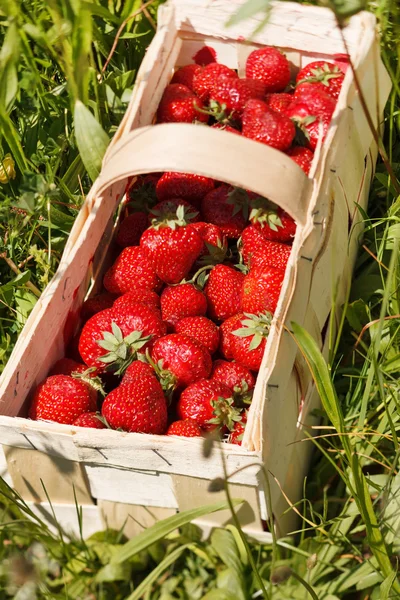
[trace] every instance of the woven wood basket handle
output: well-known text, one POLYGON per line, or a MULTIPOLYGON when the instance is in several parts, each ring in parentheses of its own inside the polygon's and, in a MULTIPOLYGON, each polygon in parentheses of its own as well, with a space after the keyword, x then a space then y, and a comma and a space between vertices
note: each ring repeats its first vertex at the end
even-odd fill
POLYGON ((285 154, 267 146, 235 134, 204 126, 189 124, 161 124, 136 129, 115 144, 107 156, 101 173, 96 185, 97 194, 103 192, 111 185, 126 178, 144 173, 170 171, 202 175, 243 188, 248 189, 269 199, 289 213, 299 225, 305 225, 312 183, 294 161, 285 154))

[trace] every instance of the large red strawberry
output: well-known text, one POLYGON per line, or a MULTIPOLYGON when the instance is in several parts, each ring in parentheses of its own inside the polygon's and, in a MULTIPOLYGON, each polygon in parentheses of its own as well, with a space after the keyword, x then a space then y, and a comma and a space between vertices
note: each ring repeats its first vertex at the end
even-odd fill
POLYGON ((102 414, 111 428, 132 432, 154 434, 164 434, 167 427, 167 403, 161 385, 153 375, 142 374, 133 381, 117 387, 105 398, 102 408, 102 414))
POLYGON ((282 209, 273 204, 267 200, 262 198, 257 198, 252 204, 253 208, 250 214, 250 221, 255 229, 261 233, 265 239, 285 243, 291 243, 296 233, 296 225, 294 220, 282 209))
POLYGON ((295 146, 287 151, 287 155, 291 157, 293 161, 297 163, 308 176, 312 163, 314 157, 314 153, 308 148, 300 146, 295 146))
POLYGON ((246 77, 259 80, 265 84, 267 92, 280 92, 284 90, 290 82, 290 65, 285 55, 276 48, 267 46, 262 48, 254 50, 248 57, 246 63, 246 77))
POLYGON ((158 276, 161 280, 168 284, 176 284, 186 277, 195 261, 203 250, 203 242, 199 234, 192 228, 185 223, 183 207, 178 207, 176 219, 154 226, 148 229, 143 233, 140 244, 146 254, 151 265, 158 276))
POLYGON ((202 430, 193 419, 186 419, 184 420, 179 420, 172 423, 167 430, 166 435, 172 435, 186 437, 198 437, 202 435, 202 430))
POLYGON ((105 429, 106 426, 99 417, 99 413, 93 412, 88 412, 80 415, 72 424, 73 426, 77 426, 81 427, 99 429, 105 429))
POLYGON ((218 381, 227 386, 232 392, 242 394, 247 393, 245 394, 251 393, 255 386, 255 378, 249 369, 241 364, 236 362, 229 362, 221 359, 214 361, 211 376, 211 380, 218 381))
POLYGON ((334 98, 336 101, 339 96, 344 79, 344 74, 341 70, 338 65, 324 61, 313 61, 300 70, 296 78, 296 93, 303 83, 309 83, 318 84, 318 87, 334 98))
POLYGON ((230 318, 221 325, 221 350, 226 358, 232 358, 236 361, 242 364, 252 371, 258 371, 260 368, 270 327, 272 317, 269 313, 257 315, 259 316, 241 313, 230 318))
POLYGON ((210 94, 218 80, 222 77, 233 78, 237 79, 237 73, 225 65, 213 62, 215 63, 209 63, 193 76, 193 90, 202 101, 205 102, 209 101, 210 94))
POLYGON ((106 292, 103 292, 91 297, 84 302, 81 309, 81 317, 83 321, 85 321, 92 316, 98 312, 107 308, 111 308, 113 304, 117 297, 117 295, 106 292))
POLYGON ((130 384, 129 383, 135 382, 136 379, 145 377, 149 382, 151 377, 157 379, 156 374, 152 366, 148 363, 140 360, 136 360, 129 365, 125 372, 120 385, 130 384))
POLYGON ((163 320, 174 326, 182 318, 193 316, 205 315, 207 311, 207 301, 205 295, 197 286, 192 283, 183 283, 179 285, 166 287, 163 291, 160 298, 162 315, 163 320))
POLYGON ((241 295, 243 283, 245 276, 242 272, 228 265, 216 265, 211 271, 204 290, 208 304, 208 311, 211 318, 222 321, 241 311, 241 295))
POLYGON ((180 122, 192 123, 196 121, 207 122, 209 117, 201 111, 204 107, 202 101, 196 96, 192 90, 181 84, 169 84, 165 90, 157 111, 157 123, 180 122))
POLYGON ((294 125, 286 114, 276 112, 270 109, 264 101, 260 100, 250 100, 247 104, 243 112, 242 123, 242 135, 246 137, 265 144, 282 151, 288 150, 292 144, 296 133, 294 125))
POLYGON ((249 79, 242 79, 225 77, 221 77, 215 84, 210 94, 210 106, 212 114, 218 119, 224 119, 228 118, 236 119, 240 119, 247 102, 252 99, 256 98, 261 100, 265 95, 265 86, 262 82, 249 79))
POLYGON ((174 74, 171 80, 171 83, 175 83, 182 84, 189 88, 189 89, 193 91, 193 80, 194 76, 202 70, 202 66, 192 63, 194 64, 189 64, 182 67, 177 70, 174 74))
POLYGON ((272 110, 279 113, 284 113, 293 100, 293 94, 287 93, 271 93, 266 95, 265 101, 268 107, 272 110))
POLYGON ((271 241, 263 238, 263 245, 256 247, 254 251, 248 253, 248 257, 247 264, 251 269, 256 268, 261 268, 272 267, 283 270, 285 269, 292 249, 289 245, 271 241))
POLYGON ((189 316, 178 321, 175 326, 176 333, 186 334, 198 341, 200 343, 212 354, 216 352, 219 346, 220 338, 219 333, 219 329, 215 323, 203 316, 189 316))
POLYGON ((235 422, 239 417, 239 411, 233 405, 233 400, 231 390, 220 382, 201 379, 187 387, 182 393, 177 405, 177 412, 180 419, 193 419, 202 429, 209 430, 225 426, 229 429, 233 428, 235 422))
POLYGON ((139 287, 158 291, 161 287, 162 283, 147 256, 147 254, 140 246, 132 246, 124 249, 118 257, 112 266, 106 273, 103 280, 104 287, 110 292, 114 294, 122 294, 134 290, 139 287))
POLYGON ((251 268, 250 272, 245 276, 243 284, 241 303, 243 312, 247 313, 256 314, 268 312, 274 314, 278 302, 285 272, 283 269, 278 269, 273 267, 266 266, 251 268))
POLYGON ((200 379, 208 377, 211 371, 212 366, 212 362, 210 354, 207 349, 194 339, 184 334, 169 334, 157 340, 154 344, 151 354, 152 360, 164 371, 169 371, 172 375, 175 387, 180 388, 184 387, 200 379))
POLYGON ((219 227, 214 224, 200 221, 191 225, 201 237, 204 243, 203 249, 199 257, 202 263, 207 265, 212 264, 216 264, 224 261, 227 253, 228 247, 226 237, 219 227))
POLYGON ((181 198, 170 198, 170 199, 159 202, 150 210, 148 218, 150 224, 157 225, 164 222, 172 220, 176 217, 176 213, 180 205, 184 207, 184 218, 187 223, 193 223, 199 220, 199 212, 188 201, 181 198))
POLYGON ((305 83, 301 87, 297 96, 289 106, 286 111, 286 115, 291 118, 304 133, 306 137, 307 144, 314 151, 320 138, 323 142, 325 138, 336 106, 336 101, 330 96, 314 86, 310 83, 305 83))
POLYGON ((164 200, 172 198, 181 198, 189 202, 197 208, 199 207, 200 203, 204 196, 214 189, 215 183, 213 179, 199 175, 173 172, 165 172, 158 181, 156 188, 156 193, 159 200, 164 200))
POLYGON ((116 299, 113 304, 114 308, 130 307, 138 303, 142 303, 156 311, 160 309, 160 301, 159 297, 156 292, 146 288, 137 288, 133 290, 124 294, 116 299))
POLYGON ((96 410, 96 405, 97 393, 90 389, 85 383, 66 375, 54 375, 45 379, 37 388, 34 394, 29 414, 30 418, 34 420, 46 420, 71 425, 81 414, 96 410))
POLYGON ((201 204, 201 210, 204 220, 218 226, 226 237, 235 239, 239 237, 246 224, 249 213, 249 196, 244 190, 223 184, 207 194, 204 198, 201 204))
POLYGON ((242 231, 241 236, 238 241, 238 248, 243 259, 245 265, 248 265, 251 256, 256 250, 261 249, 266 246, 265 245, 266 240, 258 228, 254 227, 253 225, 249 225, 242 231))
POLYGON ((108 366, 110 370, 122 373, 137 356, 138 351, 143 352, 153 344, 154 340, 166 334, 166 326, 157 312, 143 304, 139 303, 131 306, 118 306, 98 313, 89 319, 82 330, 79 342, 79 351, 85 363, 102 371, 108 366))
POLYGON ((148 226, 148 217, 145 212, 139 211, 141 212, 134 212, 122 220, 115 238, 116 243, 121 247, 124 248, 131 246, 136 246, 139 244, 141 235, 148 226))
POLYGON ((235 423, 234 427, 229 436, 228 441, 229 443, 238 445, 242 445, 243 438, 247 421, 247 411, 243 411, 241 415, 241 419, 235 423))

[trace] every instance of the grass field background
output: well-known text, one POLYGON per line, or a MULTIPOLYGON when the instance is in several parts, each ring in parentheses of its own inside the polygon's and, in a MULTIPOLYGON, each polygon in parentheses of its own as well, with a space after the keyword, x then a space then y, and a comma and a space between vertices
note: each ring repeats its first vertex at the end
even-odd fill
MULTIPOLYGON (((248 542, 237 527, 216 530, 208 541, 201 541, 197 528, 190 524, 193 513, 181 516, 181 529, 176 533, 177 521, 166 522, 127 543, 122 532, 107 530, 87 539, 70 540, 60 531, 53 535, 40 520, 28 521, 29 509, 4 482, 0 482, 0 598, 30 599, 169 600, 246 600, 252 598, 342 600, 383 600, 400 597, 400 585, 397 577, 400 542, 399 420, 400 416, 400 278, 399 255, 400 223, 400 100, 400 10, 396 0, 379 0, 369 3, 356 0, 336 0, 330 4, 342 17, 363 7, 376 13, 382 44, 382 56, 394 84, 385 114, 385 135, 372 188, 364 235, 339 338, 331 349, 329 364, 325 363, 303 331, 298 333, 299 342, 307 355, 321 391, 323 403, 321 435, 317 439, 312 467, 304 486, 304 499, 296 508, 303 516, 298 533, 267 546, 248 542)), ((28 315, 56 269, 69 232, 83 200, 99 170, 102 154, 125 112, 141 60, 154 32, 158 1, 78 0, 0 0, 0 374, 28 315)), ((248 10, 266 8, 268 0, 250 0, 248 10)))

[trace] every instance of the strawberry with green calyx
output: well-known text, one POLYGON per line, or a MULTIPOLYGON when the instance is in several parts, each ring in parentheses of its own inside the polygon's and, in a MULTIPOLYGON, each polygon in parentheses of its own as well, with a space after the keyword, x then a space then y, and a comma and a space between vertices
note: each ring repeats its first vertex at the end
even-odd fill
POLYGON ((167 86, 160 102, 157 112, 157 123, 178 122, 192 123, 196 121, 207 122, 209 117, 198 109, 204 109, 203 103, 195 94, 195 93, 184 85, 174 83, 167 86))
POLYGON ((245 276, 242 289, 241 304, 242 310, 246 313, 250 313, 255 314, 268 312, 273 314, 276 310, 285 273, 284 269, 275 268, 271 266, 263 266, 251 268, 249 273, 245 276))
POLYGON ((229 443, 238 445, 242 445, 243 438, 247 421, 247 411, 243 411, 241 414, 241 419, 235 423, 234 427, 230 434, 228 438, 229 443))
POLYGON ((159 339, 155 342, 151 352, 152 361, 158 365, 161 364, 164 371, 169 371, 175 379, 175 384, 176 388, 182 388, 200 379, 208 377, 211 371, 212 366, 212 362, 210 354, 207 349, 194 339, 184 334, 169 334, 159 339))
POLYGON ((192 227, 188 227, 184 217, 184 206, 179 206, 177 210, 175 219, 151 227, 144 232, 140 242, 140 246, 158 277, 167 284, 176 284, 183 280, 188 274, 194 263, 203 249, 203 242, 200 236, 192 227))
POLYGON ((313 87, 313 84, 306 83, 302 85, 293 101, 286 110, 286 114, 302 131, 306 138, 306 145, 314 151, 320 138, 324 141, 336 106, 336 101, 326 93, 317 88, 313 87))
POLYGON ((111 267, 105 274, 103 280, 104 286, 108 292, 120 295, 134 290, 138 288, 146 288, 151 290, 158 291, 161 287, 162 283, 147 256, 147 253, 139 246, 124 248, 111 267))
POLYGON ((220 340, 219 329, 217 325, 207 318, 203 316, 189 316, 178 321, 175 326, 176 333, 180 333, 188 335, 196 340, 200 343, 213 355, 218 349, 220 340))
POLYGON ((268 313, 256 315, 244 313, 240 317, 240 321, 241 327, 230 332, 231 337, 229 347, 233 359, 253 371, 258 371, 260 368, 272 319, 272 315, 268 313))
POLYGON ((166 326, 161 319, 160 315, 146 305, 138 303, 136 305, 107 309, 91 317, 82 329, 79 342, 79 351, 84 361, 88 366, 95 367, 100 371, 109 370, 121 375, 129 365, 137 358, 138 354, 145 352, 146 348, 151 346, 154 340, 166 334, 166 326))
POLYGON ((222 77, 217 80, 210 94, 210 108, 212 116, 218 121, 229 125, 231 121, 239 120, 249 100, 254 99, 263 99, 266 91, 266 86, 260 81, 249 79, 243 79, 222 77))
POLYGON ((250 223, 262 234, 265 239, 273 241, 285 243, 292 242, 296 232, 296 225, 293 219, 287 213, 265 198, 259 197, 252 201, 252 209, 250 213, 250 223))
POLYGON ((237 239, 246 225, 249 215, 250 195, 244 190, 223 184, 207 194, 204 198, 201 205, 201 210, 204 220, 218 226, 227 238, 237 239))
POLYGON ((199 207, 201 201, 205 195, 214 189, 215 183, 213 179, 204 176, 186 173, 170 172, 165 172, 157 183, 156 190, 157 197, 160 201, 172 198, 182 198, 197 208, 199 207))
POLYGON ((211 271, 206 284, 204 290, 208 305, 208 313, 213 320, 223 321, 241 311, 241 300, 242 288, 245 277, 244 273, 234 267, 220 264, 213 267, 211 271))
POLYGON ((297 163, 304 172, 308 175, 313 161, 314 153, 308 148, 300 146, 295 146, 287 151, 287 155, 291 157, 293 161, 297 163))
POLYGON ((220 352, 225 359, 233 359, 232 345, 235 340, 232 334, 232 332, 241 327, 241 319, 244 318, 243 313, 239 313, 230 317, 223 322, 220 326, 220 352))
POLYGON ((136 246, 140 243, 140 238, 142 234, 148 226, 148 216, 146 212, 134 212, 125 217, 121 222, 114 240, 122 249, 130 246, 136 246))
POLYGON ((240 363, 227 361, 219 359, 219 360, 214 361, 210 380, 221 382, 229 388, 233 394, 236 402, 248 404, 251 402, 253 392, 255 385, 255 378, 249 369, 240 363))
POLYGON ((279 113, 270 109, 266 103, 261 100, 252 99, 247 103, 242 115, 242 135, 281 151, 285 151, 289 149, 294 141, 296 132, 294 124, 288 116, 284 113, 279 113))
POLYGON ((336 100, 339 96, 344 79, 344 74, 337 64, 330 63, 323 61, 313 61, 300 70, 296 78, 296 93, 304 83, 318 84, 319 88, 331 96, 336 100))
POLYGON ((182 420, 175 421, 170 425, 165 435, 171 436, 172 435, 186 437, 198 437, 202 436, 202 430, 193 419, 186 419, 182 420))
POLYGON ((182 392, 177 405, 177 412, 180 419, 191 419, 195 421, 199 427, 206 430, 210 430, 218 428, 227 427, 230 431, 233 427, 235 422, 240 418, 238 409, 234 407, 234 402, 230 389, 220 382, 202 379, 190 385, 182 392))
POLYGON ((154 225, 158 225, 162 223, 167 223, 176 218, 177 211, 180 206, 183 206, 183 219, 188 223, 193 223, 199 220, 199 212, 187 201, 180 198, 170 198, 170 199, 159 202, 150 210, 148 217, 149 224, 154 225))
POLYGON ((206 65, 198 72, 193 76, 193 89, 196 94, 203 102, 207 102, 215 85, 221 77, 234 79, 238 79, 238 76, 236 72, 225 65, 214 62, 206 65))
POLYGON ((264 83, 266 88, 266 92, 281 92, 289 85, 291 76, 290 69, 290 65, 285 55, 279 49, 268 46, 257 49, 251 52, 246 61, 246 77, 258 80, 264 83))
POLYGON ((173 326, 180 320, 186 317, 191 317, 205 315, 207 311, 207 300, 201 289, 193 283, 187 282, 173 286, 169 286, 164 289, 160 297, 162 316, 163 320, 173 326))
POLYGON ((203 249, 197 261, 197 264, 202 265, 209 265, 222 263, 226 258, 228 250, 228 246, 226 237, 218 226, 214 225, 215 224, 200 221, 192 224, 191 225, 201 237, 204 243, 203 249))
POLYGON ((104 422, 100 414, 95 412, 87 412, 79 416, 72 424, 73 426, 77 426, 81 427, 99 429, 106 429, 107 427, 104 422))
POLYGON ((143 372, 132 381, 119 386, 111 392, 105 399, 102 408, 102 414, 111 428, 129 432, 156 434, 164 434, 167 427, 167 403, 161 385, 153 375, 143 372))
POLYGON ((193 63, 184 66, 178 69, 174 74, 171 80, 171 83, 177 83, 182 84, 189 88, 189 89, 193 91, 193 80, 196 74, 200 73, 202 69, 200 65, 193 63))
POLYGON ((156 311, 160 309, 160 299, 156 292, 146 288, 138 288, 126 293, 114 300, 113 307, 115 308, 130 307, 139 303, 144 304, 156 311))
POLYGON ((89 388, 87 384, 67 375, 54 375, 47 378, 37 387, 33 397, 29 413, 29 417, 34 420, 45 420, 70 425, 82 414, 88 412, 96 411, 96 399, 97 395, 89 388))

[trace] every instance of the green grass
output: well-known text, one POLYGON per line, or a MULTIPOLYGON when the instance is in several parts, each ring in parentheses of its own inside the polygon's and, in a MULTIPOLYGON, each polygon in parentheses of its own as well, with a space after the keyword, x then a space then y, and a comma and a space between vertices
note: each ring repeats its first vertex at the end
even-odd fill
MULTIPOLYGON (((399 259, 400 213, 399 183, 400 173, 400 10, 395 0, 379 0, 368 7, 377 14, 382 38, 382 57, 392 77, 393 88, 386 110, 384 147, 395 178, 390 179, 386 165, 379 161, 352 286, 337 343, 332 346, 328 365, 324 363, 306 333, 293 328, 314 375, 323 400, 322 424, 327 426, 314 441, 316 449, 301 503, 296 507, 304 517, 297 534, 269 545, 248 544, 234 526, 214 532, 210 540, 201 542, 197 528, 187 523, 176 533, 165 524, 148 532, 147 543, 137 538, 127 543, 122 533, 106 530, 85 541, 52 534, 43 523, 27 521, 27 507, 11 490, 1 486, 3 511, 0 520, 0 598, 18 598, 175 599, 235 600, 266 597, 281 600, 317 598, 321 600, 383 600, 400 597, 397 569, 400 547, 400 474, 399 470, 400 368, 400 271, 399 259)), ((9 153, 15 163, 16 178, 8 180, 0 168, 0 370, 5 365, 17 337, 38 296, 55 271, 72 223, 99 167, 99 152, 89 152, 92 139, 99 140, 98 148, 113 134, 124 112, 139 64, 152 35, 157 1, 128 21, 106 70, 102 73, 121 22, 140 9, 140 2, 69 2, 65 0, 13 2, 0 0, 0 150, 5 172, 10 166, 9 153), (87 106, 96 118, 91 120, 82 105, 87 106)), ((340 4, 341 10, 358 10, 358 0, 340 4)))

